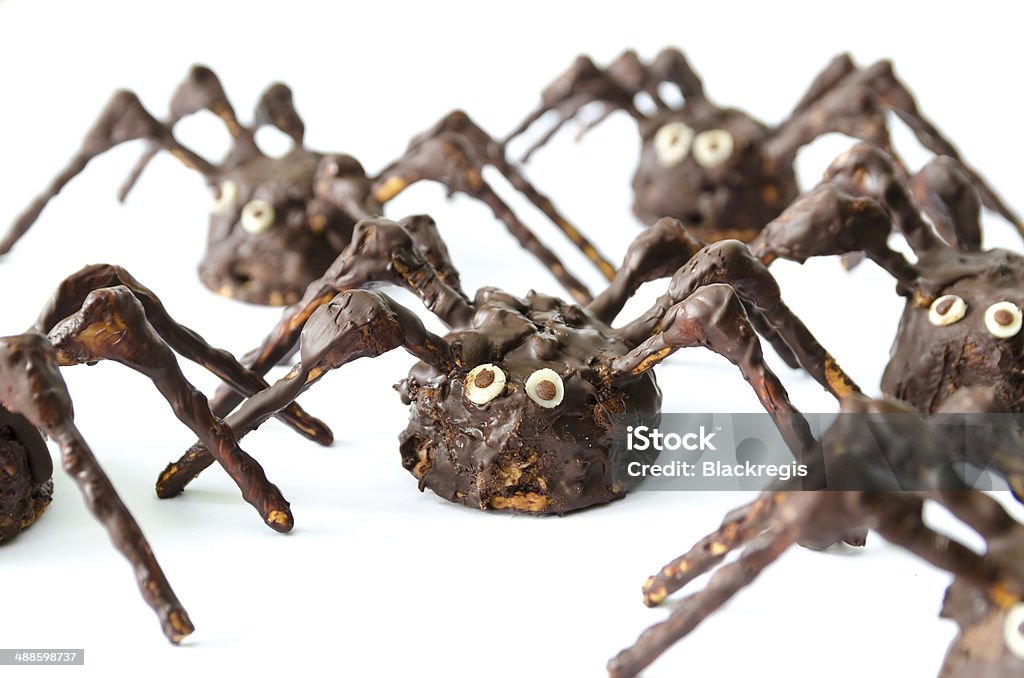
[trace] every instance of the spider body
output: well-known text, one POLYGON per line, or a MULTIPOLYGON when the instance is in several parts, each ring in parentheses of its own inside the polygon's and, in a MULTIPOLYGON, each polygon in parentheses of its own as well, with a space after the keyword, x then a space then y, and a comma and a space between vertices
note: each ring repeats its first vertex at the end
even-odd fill
POLYGON ((153 117, 130 90, 116 92, 70 163, 18 218, 0 245, 0 254, 7 253, 38 218, 49 201, 95 157, 124 142, 142 139, 150 144, 120 192, 123 200, 153 156, 163 149, 203 176, 214 195, 206 251, 199 267, 200 279, 209 289, 227 297, 255 304, 284 305, 296 303, 306 287, 321 276, 349 243, 355 222, 383 213, 383 205, 417 181, 426 180, 442 183, 450 194, 460 191, 485 203, 521 245, 541 261, 578 302, 586 303, 592 298, 584 283, 569 273, 556 254, 545 246, 481 177, 485 165, 497 168, 519 192, 532 202, 610 279, 615 270, 597 250, 504 156, 499 146, 462 111, 453 111, 427 131, 414 138, 404 154, 376 175, 368 175, 358 161, 349 155, 316 152, 303 145, 305 127, 294 106, 290 88, 277 82, 263 93, 250 125, 241 124, 217 76, 209 68, 195 65, 172 97, 169 117, 163 122, 153 117), (176 140, 173 127, 184 117, 203 111, 211 112, 223 121, 233 141, 230 150, 220 163, 211 162, 176 140), (263 152, 256 140, 257 131, 270 125, 291 138, 292 148, 279 158, 263 152))
POLYGON ((458 351, 457 368, 446 374, 426 363, 419 363, 399 386, 404 401, 412 405, 411 422, 399 439, 403 465, 439 496, 477 508, 540 512, 566 512, 621 497, 637 483, 623 483, 626 454, 616 440, 622 441, 626 417, 638 425, 657 426, 662 398, 652 370, 627 383, 612 383, 606 366, 612 359, 627 354, 632 347, 617 337, 611 328, 576 305, 534 292, 521 299, 489 287, 477 293, 476 311, 468 328, 448 335, 444 339, 458 351), (471 368, 486 364, 501 372, 506 386, 494 399, 480 405, 469 399, 480 381, 471 368), (550 370, 559 384, 560 402, 556 407, 545 407, 534 389, 530 395, 530 378, 541 370, 550 370))
MULTIPOLYGON (((1024 337, 1019 333, 1002 336, 993 335, 993 328, 1005 335, 1024 305, 1024 257, 1004 249, 969 251, 940 249, 924 254, 916 263, 924 279, 936 283, 937 299, 928 308, 909 303, 905 307, 881 385, 882 391, 925 411, 934 411, 960 388, 989 387, 1014 412, 1024 411, 1024 382, 1021 372, 1024 361, 1024 337), (936 326, 936 309, 952 303, 965 306, 962 318, 936 326), (1004 332, 995 317, 1003 306, 1008 322, 1004 332)), ((949 318, 958 310, 951 307, 945 315, 949 318)))
POLYGON ((640 125, 641 149, 639 164, 633 179, 634 198, 633 211, 643 223, 651 223, 666 215, 677 216, 701 239, 708 241, 732 238, 748 241, 754 238, 762 226, 779 214, 781 208, 797 197, 799 190, 792 163, 781 162, 771 154, 767 144, 770 138, 770 129, 738 109, 722 109, 705 100, 699 100, 678 110, 665 112, 640 125), (699 139, 703 149, 699 155, 681 148, 699 139))
MULTIPOLYGON (((701 79, 681 51, 668 47, 647 64, 633 50, 627 50, 605 68, 598 67, 588 56, 581 56, 542 92, 541 102, 506 139, 506 143, 525 132, 546 113, 555 113, 554 125, 524 153, 524 162, 588 104, 600 106, 600 114, 582 129, 580 136, 618 109, 628 113, 637 124, 641 143, 639 165, 633 180, 633 211, 645 226, 664 216, 676 218, 705 242, 734 238, 749 242, 799 195, 793 164, 800 149, 824 134, 839 133, 871 143, 892 153, 887 116, 891 110, 913 131, 924 148, 959 160, 959 152, 921 112, 912 93, 897 77, 890 62, 884 60, 862 69, 846 53, 835 57, 817 77, 786 119, 776 125, 766 125, 741 110, 716 106, 707 96, 701 79), (682 102, 667 102, 666 87, 677 90, 682 102)), ((1024 236, 1024 223, 973 169, 963 167, 981 193, 985 206, 1001 214, 1024 236)))
POLYGON ((359 163, 350 156, 334 156, 321 168, 325 155, 297 146, 282 157, 270 157, 258 152, 236 153, 236 159, 226 163, 217 182, 217 195, 211 210, 208 246, 199 267, 200 278, 207 287, 223 296, 272 305, 294 303, 315 275, 325 270, 349 241, 356 220, 334 202, 316 195, 318 174, 329 166, 337 172, 337 181, 352 183, 352 194, 358 194, 355 203, 370 211, 381 211, 370 196, 370 183, 359 163))
MULTIPOLYGON (((780 298, 777 283, 741 242, 728 240, 704 247, 675 219, 662 220, 636 237, 610 286, 585 307, 533 291, 523 299, 486 286, 471 299, 465 294, 433 220, 418 215, 399 222, 372 218, 357 223, 351 244, 327 272, 289 309, 258 349, 250 353, 251 369, 262 375, 298 346, 299 360, 282 380, 249 398, 225 420, 240 437, 253 430, 329 372, 356 359, 402 348, 420 360, 397 389, 411 409, 410 423, 399 439, 403 465, 427 488, 446 499, 479 509, 561 514, 619 498, 641 480, 624 473, 626 426, 658 423, 662 398, 651 369, 681 347, 704 346, 731 361, 746 379, 792 449, 807 450, 813 443, 806 422, 797 415, 779 379, 764 363, 756 328, 795 366, 799 365, 835 395, 857 389, 780 298), (671 275, 668 289, 646 313, 618 327, 611 324, 642 283, 671 275), (429 332, 415 314, 377 290, 384 283, 412 290, 449 329, 443 337, 429 332)), ((160 496, 176 495, 213 460, 203 446, 196 443, 157 480, 160 496)), ((223 389, 212 401, 215 412, 226 415, 244 399, 223 389)))
POLYGON ((781 216, 766 226, 751 247, 764 264, 781 257, 801 262, 812 256, 864 253, 894 277, 906 302, 881 383, 882 392, 927 412, 936 412, 960 390, 984 386, 1013 413, 1024 409, 1024 372, 1020 367, 1024 351, 1021 304, 1024 300, 1024 257, 1007 249, 982 249, 979 217, 980 198, 969 176, 955 160, 944 156, 932 160, 914 177, 905 180, 891 158, 878 148, 863 143, 841 155, 828 169, 823 183, 794 202, 781 216), (888 247, 887 240, 893 231, 903 234, 917 258, 913 263, 888 247))

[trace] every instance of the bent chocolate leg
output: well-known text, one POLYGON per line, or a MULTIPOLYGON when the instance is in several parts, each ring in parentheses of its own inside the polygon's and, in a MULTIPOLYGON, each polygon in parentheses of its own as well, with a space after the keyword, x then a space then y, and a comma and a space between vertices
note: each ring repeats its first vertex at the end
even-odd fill
POLYGON ((569 272, 556 254, 542 243, 482 177, 484 161, 476 156, 468 142, 459 134, 443 133, 435 137, 426 138, 408 149, 402 157, 379 175, 374 181, 373 197, 381 203, 386 203, 410 185, 424 179, 443 184, 451 193, 461 192, 486 204, 522 246, 544 264, 560 284, 581 304, 588 303, 592 298, 588 289, 578 278, 569 272))
MULTIPOLYGON (((239 438, 258 427, 330 371, 362 357, 374 357, 400 347, 443 372, 449 372, 455 365, 451 349, 444 339, 426 330, 420 320, 410 311, 383 294, 362 290, 352 290, 339 295, 328 304, 320 307, 313 313, 300 337, 300 362, 284 377, 272 386, 249 399, 239 410, 228 417, 226 422, 239 438)), ((192 446, 181 459, 169 465, 160 476, 157 483, 157 494, 163 498, 172 497, 182 492, 190 481, 214 461, 203 441, 192 446)))
POLYGON ((772 563, 794 543, 797 530, 794 525, 784 525, 780 530, 767 533, 754 540, 738 560, 717 570, 704 589, 680 601, 674 608, 668 619, 649 628, 641 635, 633 646, 621 652, 608 663, 609 675, 613 678, 629 678, 636 675, 676 642, 694 629, 706 618, 757 578, 764 569, 772 563))
POLYGON ((43 335, 28 333, 23 336, 0 338, 0 403, 8 410, 22 415, 57 444, 60 450, 64 469, 76 484, 88 509, 104 527, 114 545, 130 563, 142 596, 159 618, 164 634, 173 643, 178 643, 194 630, 188 615, 174 593, 139 526, 119 497, 74 423, 72 403, 64 382, 59 373, 53 348, 43 335))
POLYGON ((919 270, 899 253, 889 248, 887 242, 894 223, 885 208, 871 198, 851 196, 833 183, 823 183, 797 199, 778 217, 767 225, 749 247, 751 251, 766 266, 779 257, 801 263, 812 257, 836 255, 852 252, 861 252, 892 275, 913 298, 915 304, 927 307, 937 294, 936 286, 921 279, 919 270))
MULTIPOLYGON (((62 281, 38 318, 34 329, 47 334, 63 319, 79 311, 92 291, 108 287, 124 286, 129 289, 142 306, 149 324, 172 349, 184 357, 206 368, 244 396, 249 396, 269 386, 263 378, 240 364, 231 353, 211 346, 197 333, 173 320, 157 296, 121 267, 105 264, 86 267, 62 281)), ((334 436, 324 422, 309 415, 294 403, 279 414, 281 419, 305 437, 323 444, 330 444, 334 436)))
MULTIPOLYGON (((323 276, 307 288, 302 299, 285 310, 280 321, 253 354, 250 367, 256 374, 264 375, 287 355, 297 343, 305 325, 317 309, 333 300, 338 294, 374 283, 390 283, 410 290, 423 300, 427 308, 451 328, 462 328, 468 325, 475 311, 461 290, 450 287, 421 253, 433 250, 435 258, 442 256, 432 241, 440 237, 432 234, 419 216, 403 221, 417 225, 410 232, 404 224, 381 218, 364 220, 356 225, 351 242, 323 276)), ((210 402, 216 415, 225 416, 243 400, 234 390, 221 388, 210 402)), ((450 276, 452 268, 449 262, 446 267, 450 276)))
POLYGON ((122 89, 114 95, 85 139, 80 149, 62 171, 16 220, 8 233, 0 243, 0 254, 6 254, 32 225, 50 200, 58 194, 68 182, 80 173, 92 159, 119 144, 138 139, 145 139, 170 152, 187 167, 197 170, 209 180, 214 178, 217 169, 210 163, 176 141, 170 130, 147 112, 135 94, 122 89))
POLYGON ((744 308, 754 308, 777 333, 796 357, 801 367, 829 392, 839 398, 859 390, 827 351, 822 347, 803 323, 783 302, 778 284, 765 266, 758 261, 742 243, 731 239, 709 245, 696 254, 689 263, 674 275, 667 293, 658 299, 654 306, 638 319, 618 330, 619 335, 633 343, 655 331, 659 327, 665 327, 665 316, 672 307, 702 286, 714 283, 723 283, 730 286, 743 302, 744 308))
MULTIPOLYGON (((681 221, 671 218, 663 218, 639 234, 629 246, 622 265, 610 285, 587 306, 587 310, 606 323, 611 324, 627 301, 632 297, 642 284, 659 278, 671 276, 687 263, 704 247, 703 243, 689 233, 681 221)), ((757 308, 751 305, 746 305, 749 319, 757 331, 770 342, 782 359, 792 368, 797 368, 799 363, 792 350, 757 308)), ((638 340, 645 339, 649 331, 643 331, 638 336, 638 340)))
POLYGON ((507 160, 502 146, 472 120, 464 111, 457 110, 450 113, 430 129, 414 138, 409 145, 410 150, 422 144, 447 134, 456 134, 468 145, 475 157, 498 170, 506 180, 544 214, 601 272, 609 280, 613 279, 615 272, 614 266, 599 252, 594 244, 587 238, 563 215, 556 209, 549 197, 543 194, 525 178, 516 166, 507 160))
POLYGON ((178 419, 188 426, 211 450, 213 455, 238 486, 244 499, 256 509, 269 527, 285 533, 293 527, 293 520, 288 504, 276 486, 270 483, 260 465, 240 449, 231 428, 210 413, 206 397, 184 378, 172 351, 147 322, 143 308, 128 288, 119 286, 95 290, 88 295, 80 311, 64 320, 54 328, 49 337, 60 365, 74 365, 107 359, 116 361, 148 377, 168 402, 178 419))
POLYGON ((806 421, 789 400, 787 392, 777 377, 764 362, 759 340, 734 289, 726 284, 711 284, 701 287, 667 310, 662 319, 659 331, 628 354, 612 360, 610 374, 612 381, 625 381, 648 370, 680 348, 702 346, 726 358, 736 366, 754 390, 763 407, 772 417, 795 458, 804 459, 816 450, 817 444, 806 421))
MULTIPOLYGON (((204 110, 211 112, 223 121, 230 135, 237 140, 247 131, 239 122, 219 79, 210 68, 200 65, 194 65, 190 70, 186 78, 177 88, 171 99, 169 115, 165 122, 166 128, 171 132, 179 121, 185 117, 204 110)), ((151 160, 161 149, 160 144, 151 144, 139 159, 118 192, 119 200, 124 201, 151 160)))

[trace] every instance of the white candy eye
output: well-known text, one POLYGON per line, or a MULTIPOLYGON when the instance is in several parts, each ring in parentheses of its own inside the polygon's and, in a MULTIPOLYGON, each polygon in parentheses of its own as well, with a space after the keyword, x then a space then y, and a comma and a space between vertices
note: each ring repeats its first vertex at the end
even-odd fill
POLYGON ((225 180, 220 185, 213 205, 211 211, 216 214, 222 213, 233 207, 237 201, 238 193, 237 185, 232 180, 225 180))
POLYGON ((654 145, 659 165, 667 167, 679 164, 687 155, 694 137, 694 131, 683 122, 672 122, 661 127, 656 133, 654 139, 654 145))
POLYGON ((1008 611, 1007 615, 1004 621, 1004 640, 1007 647, 1016 657, 1024 659, 1024 603, 1018 603, 1008 611))
POLYGON ((551 369, 543 368, 532 373, 526 382, 525 389, 528 396, 539 405, 546 408, 554 408, 562 402, 564 395, 564 386, 561 377, 551 369))
POLYGON ((991 305, 985 312, 984 319, 986 329, 994 336, 998 338, 1011 338, 1020 332, 1022 325, 1022 314, 1019 308, 1011 302, 1003 301, 991 305))
POLYGON ((267 201, 260 199, 254 199, 246 204, 243 208, 241 216, 241 224, 244 230, 251 234, 258 234, 263 232, 270 228, 273 224, 275 219, 275 211, 273 205, 267 201))
POLYGON ((934 300, 929 309, 928 316, 930 324, 937 326, 946 326, 957 322, 963 318, 966 312, 967 308, 966 302, 960 297, 956 295, 944 295, 934 300))
POLYGON ((702 167, 712 168, 722 164, 731 156, 734 149, 734 139, 728 131, 719 129, 703 131, 693 139, 693 157, 702 167))
POLYGON ((479 365, 471 370, 464 381, 464 391, 467 399, 476 404, 483 405, 492 400, 502 393, 506 383, 506 377, 502 369, 488 363, 479 365))

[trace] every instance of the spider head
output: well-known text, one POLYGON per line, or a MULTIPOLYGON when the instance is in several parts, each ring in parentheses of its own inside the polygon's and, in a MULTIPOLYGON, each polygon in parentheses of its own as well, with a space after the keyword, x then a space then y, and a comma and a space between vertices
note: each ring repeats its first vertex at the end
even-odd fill
POLYGON ((1024 334, 1021 330, 1024 301, 1024 257, 1003 249, 966 252, 940 249, 922 256, 917 263, 923 278, 940 290, 939 295, 926 307, 907 302, 893 347, 892 356, 883 376, 882 390, 925 411, 933 411, 956 391, 965 387, 990 387, 1015 413, 1024 408, 1024 379, 1020 373, 1024 351, 1024 334))
POLYGON ((359 207, 366 205, 369 185, 362 167, 353 157, 341 155, 324 156, 296 146, 283 157, 269 157, 257 151, 238 153, 225 164, 219 180, 215 185, 207 252, 199 268, 201 280, 208 288, 225 296, 251 303, 275 305, 291 304, 298 300, 307 286, 324 272, 349 242, 356 216, 344 210, 334 194, 341 192, 341 200, 350 196, 359 207))
POLYGON ((955 621, 961 629, 947 654, 941 675, 952 678, 1009 676, 1024 674, 1024 603, 1009 596, 1004 600, 994 600, 988 591, 958 577, 947 590, 941 616, 955 621))
POLYGON ((532 292, 523 300, 491 288, 477 292, 477 311, 471 327, 446 337, 458 353, 459 367, 445 375, 421 363, 399 387, 406 401, 413 404, 411 423, 400 439, 403 464, 428 488, 447 499, 477 508, 542 513, 561 513, 613 500, 632 488, 621 484, 622 451, 614 442, 623 440, 621 418, 612 415, 634 415, 649 425, 656 425, 662 397, 651 372, 622 386, 613 386, 607 378, 607 361, 630 350, 610 329, 577 306, 532 292))
POLYGON ((748 241, 798 195, 798 190, 792 165, 780 163, 765 151, 768 129, 742 111, 718 108, 702 99, 650 119, 641 128, 642 143, 640 163, 633 180, 635 197, 634 212, 648 225, 665 215, 680 219, 696 236, 707 242, 730 238, 748 241))

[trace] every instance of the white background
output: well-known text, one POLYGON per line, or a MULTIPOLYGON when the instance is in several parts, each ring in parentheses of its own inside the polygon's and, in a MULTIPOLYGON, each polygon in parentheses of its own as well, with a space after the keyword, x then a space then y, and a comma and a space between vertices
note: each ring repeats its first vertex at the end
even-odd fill
MULTIPOLYGON (((168 646, 121 558, 86 511, 71 481, 58 470, 55 503, 35 526, 0 550, 0 647, 81 647, 87 650, 87 672, 96 674, 300 670, 351 675, 603 675, 605 661, 667 612, 643 607, 639 591, 644 578, 716 526, 724 512, 750 495, 640 492, 607 507, 561 518, 533 518, 473 512, 420 492, 399 463, 396 438, 408 415, 391 388, 413 361, 399 353, 346 366, 301 401, 333 425, 339 442, 321 449, 272 422, 243 442, 292 502, 298 526, 289 537, 270 532, 217 468, 207 473, 176 501, 157 501, 151 486, 158 472, 193 440, 146 380, 114 364, 65 370, 80 427, 141 525, 198 630, 179 649, 168 646)), ((783 117, 834 53, 848 48, 863 65, 890 56, 929 114, 1021 212, 1020 20, 996 3, 958 3, 955 9, 868 2, 793 6, 666 3, 646 6, 519 2, 500 11, 484 3, 369 3, 355 7, 323 3, 171 3, 0 1, 0 225, 7 225, 68 158, 115 87, 132 87, 157 116, 193 61, 215 68, 244 119, 264 87, 277 79, 291 84, 313 148, 352 153, 372 172, 400 154, 408 138, 459 105, 495 134, 508 132, 537 102, 541 88, 583 51, 606 63, 629 45, 651 58, 665 44, 684 47, 712 97, 774 123, 783 117)), ((955 627, 936 618, 948 577, 874 538, 858 553, 789 552, 756 583, 649 669, 649 676, 702 675, 935 675, 955 627)), ((258 343, 280 311, 245 306, 208 294, 193 272, 203 250, 209 197, 200 178, 163 155, 154 162, 124 207, 113 196, 141 148, 132 144, 97 159, 45 212, 37 225, 0 264, 3 335, 25 329, 59 280, 88 262, 119 262, 161 295, 172 314, 216 344, 240 354, 258 343)), ((831 260, 774 267, 789 303, 867 391, 875 393, 901 306, 890 279, 869 263, 848 275, 831 260)), ((528 165, 528 175, 616 261, 638 229, 628 207, 638 139, 629 118, 618 114, 576 146, 568 129, 528 165)), ((552 280, 477 203, 423 184, 388 205, 390 216, 426 211, 437 219, 469 289, 489 283, 523 295, 530 287, 558 292, 552 280)), ((733 367, 703 350, 685 351, 657 371, 668 411, 758 411, 759 404, 733 367)), ((811 380, 770 356, 799 408, 831 412, 836 404, 811 380)), ((179 126, 183 140, 216 158, 227 138, 215 121, 198 117, 179 126)), ((828 137, 801 154, 799 169, 806 187, 850 141, 828 137)), ((602 281, 533 211, 522 213, 597 290, 602 281)), ((1019 238, 991 214, 985 221, 987 242, 1021 249, 1019 238)), ((928 158, 901 127, 896 142, 915 167, 928 158)), ((636 314, 662 287, 655 283, 622 316, 636 314)), ((188 364, 186 373, 205 391, 216 381, 188 364)))

